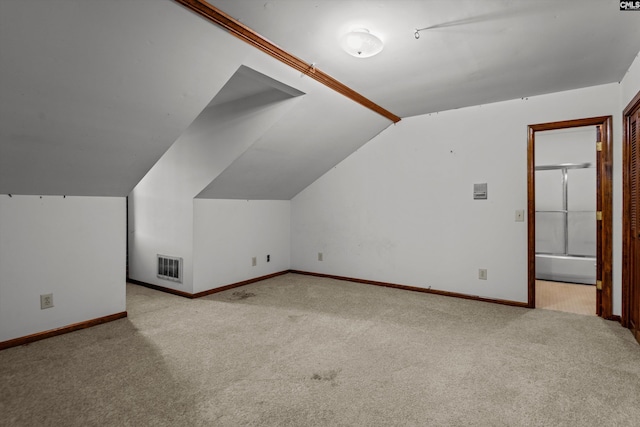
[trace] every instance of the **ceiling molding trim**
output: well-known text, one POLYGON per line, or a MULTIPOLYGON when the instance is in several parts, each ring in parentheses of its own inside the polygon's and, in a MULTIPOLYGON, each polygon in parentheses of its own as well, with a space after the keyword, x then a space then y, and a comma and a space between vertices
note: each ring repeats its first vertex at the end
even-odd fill
POLYGON ((179 3, 226 30, 233 35, 257 48, 280 61, 354 101, 396 123, 400 121, 400 117, 392 113, 320 70, 282 49, 256 32, 220 10, 203 0, 173 0, 179 3))

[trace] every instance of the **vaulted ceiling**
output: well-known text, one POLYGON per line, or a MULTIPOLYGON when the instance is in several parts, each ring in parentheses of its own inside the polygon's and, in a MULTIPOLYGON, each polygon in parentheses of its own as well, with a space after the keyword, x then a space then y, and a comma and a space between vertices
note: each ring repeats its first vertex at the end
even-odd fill
POLYGON ((404 117, 620 81, 640 50, 640 11, 620 11, 619 0, 221 0, 208 1, 286 50, 321 69, 393 113, 404 117), (341 50, 339 40, 344 33, 357 28, 366 28, 384 41, 384 50, 372 58, 353 58, 341 50), (416 29, 423 29, 418 40, 414 35, 416 29))
MULTIPOLYGON (((215 97, 241 67, 247 67, 299 92, 301 100, 223 164, 193 194, 207 198, 290 198, 392 123, 389 120, 318 83, 230 35, 173 0, 86 1, 82 0, 0 0, 0 193, 124 196, 141 180, 205 109, 255 95, 262 89, 242 84, 215 97)), ((330 75, 396 115, 403 117, 619 81, 640 49, 640 12, 620 12, 617 0, 466 0, 394 1, 336 0, 209 0, 214 5, 289 52, 330 75), (386 45, 379 55, 365 59, 353 58, 340 49, 338 39, 345 31, 364 26, 381 37, 386 45), (414 31, 424 28, 417 40, 414 31)), ((208 152, 212 158, 221 158, 214 144, 208 152)))

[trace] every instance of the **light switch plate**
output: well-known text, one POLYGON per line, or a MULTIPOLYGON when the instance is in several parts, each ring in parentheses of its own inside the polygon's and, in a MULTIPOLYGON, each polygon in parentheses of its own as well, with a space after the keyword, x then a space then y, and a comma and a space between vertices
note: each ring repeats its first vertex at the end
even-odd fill
POLYGON ((518 222, 524 222, 524 210, 516 210, 515 213, 515 221, 518 222))

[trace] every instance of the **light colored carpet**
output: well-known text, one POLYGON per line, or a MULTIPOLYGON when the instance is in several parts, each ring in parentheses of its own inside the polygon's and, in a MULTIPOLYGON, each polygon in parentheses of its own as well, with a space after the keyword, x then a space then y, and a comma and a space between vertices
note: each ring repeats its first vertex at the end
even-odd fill
POLYGON ((536 280, 536 308, 560 311, 571 313, 596 316, 596 287, 592 285, 587 285, 545 281, 541 280, 536 280))
POLYGON ((291 274, 195 300, 190 300, 128 284, 128 318, 84 330, 0 352, 0 424, 6 426, 532 426, 637 426, 640 419, 640 348, 630 334, 617 323, 591 317, 544 310, 532 310, 291 274))

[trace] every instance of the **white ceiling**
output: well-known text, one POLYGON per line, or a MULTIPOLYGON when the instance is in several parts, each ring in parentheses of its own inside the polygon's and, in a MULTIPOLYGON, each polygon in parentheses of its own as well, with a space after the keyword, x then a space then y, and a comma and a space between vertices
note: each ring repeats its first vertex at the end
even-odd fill
MULTIPOLYGON (((96 196, 126 196, 210 103, 229 102, 261 91, 261 85, 242 85, 216 99, 217 94, 242 65, 305 93, 297 104, 204 186, 198 197, 221 198, 290 198, 388 126, 392 122, 327 88, 230 35, 173 0, 0 0, 0 193, 96 196)), ((640 12, 619 12, 618 0, 383 0, 208 0, 215 5, 291 53, 322 70, 393 113, 403 117, 620 81, 640 49, 640 12), (377 56, 365 59, 352 58, 340 49, 338 39, 344 32, 362 26, 384 39, 385 49, 377 56), (414 30, 427 27, 418 40, 414 38, 414 30)))
POLYGON ((640 50, 640 12, 619 11, 619 0, 208 0, 212 4, 286 50, 318 68, 397 115, 404 117, 620 81, 640 50), (339 37, 353 28, 366 28, 383 39, 385 46, 380 55, 364 59, 351 57, 340 49, 339 37), (415 29, 428 27, 418 40, 414 36, 415 29))
POLYGON ((207 108, 221 105, 227 103, 266 94, 274 91, 282 93, 283 99, 290 97, 303 95, 304 93, 282 83, 257 72, 245 66, 241 66, 227 82, 222 89, 218 92, 207 106, 207 108))
POLYGON ((125 196, 176 140, 238 68, 238 63, 251 49, 170 0, 100 1, 70 0, 30 0, 24 1, 0 0, 0 193, 99 196, 125 196))

